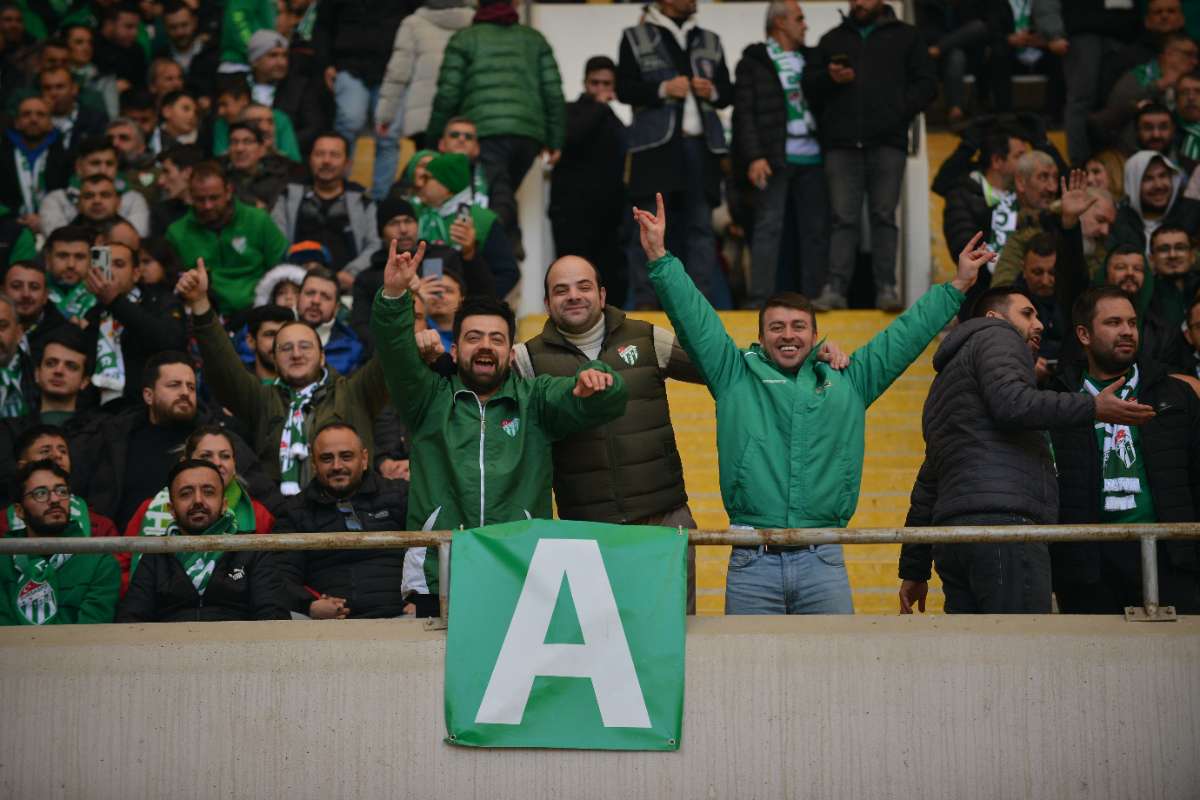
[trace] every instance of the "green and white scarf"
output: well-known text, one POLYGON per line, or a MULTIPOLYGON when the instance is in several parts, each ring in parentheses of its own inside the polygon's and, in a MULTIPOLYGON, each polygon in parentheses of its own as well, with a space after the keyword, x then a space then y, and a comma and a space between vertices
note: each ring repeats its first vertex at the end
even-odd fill
MULTIPOLYGON (((224 551, 202 551, 200 552, 180 552, 175 555, 198 593, 203 596, 215 568, 216 561, 220 559, 224 551)), ((237 534, 234 514, 226 509, 213 525, 198 535, 233 535, 237 534)), ((182 535, 182 531, 173 523, 166 535, 182 535)))
MULTIPOLYGON (((1101 473, 1102 515, 1106 521, 1154 521, 1152 503, 1149 493, 1145 489, 1145 465, 1138 450, 1140 436, 1127 425, 1097 422, 1094 426, 1102 456, 1101 473)), ((1136 363, 1127 376, 1126 382, 1116 394, 1124 400, 1137 397, 1140 376, 1136 363)), ((1110 382, 1100 382, 1085 373, 1082 390, 1096 397, 1110 382)))
MULTIPOLYGON (((178 533, 169 494, 169 489, 165 486, 151 499, 138 530, 138 536, 163 536, 172 535, 172 530, 178 533)), ((236 533, 252 533, 256 531, 256 523, 252 500, 241 484, 240 479, 235 478, 226 488, 224 494, 227 509, 233 514, 236 533)), ((141 558, 141 553, 132 553, 129 572, 132 576, 141 558)))
MULTIPOLYGON (((58 612, 57 593, 57 571, 71 558, 71 554, 58 554, 49 556, 17 555, 11 556, 18 578, 15 595, 11 598, 22 624, 41 625, 51 621, 58 612)), ((88 537, 92 534, 86 503, 80 498, 72 496, 69 505, 69 523, 60 535, 66 537, 88 537)), ((15 506, 10 506, 6 511, 9 528, 7 536, 11 536, 26 528, 25 521, 15 514, 15 506)))
POLYGON ((96 299, 86 287, 82 281, 71 287, 61 287, 51 279, 48 283, 48 297, 63 317, 70 320, 73 316, 81 319, 96 305, 96 299))
MULTIPOLYGON (((977 170, 970 173, 970 177, 980 185, 987 207, 991 209, 991 231, 987 243, 996 253, 1002 248, 1008 237, 1018 226, 1018 211, 1016 205, 1016 196, 1014 192, 997 189, 990 184, 983 173, 977 170)), ((995 270, 990 263, 989 269, 995 270)))
POLYGON ((1160 68, 1157 59, 1153 59, 1145 63, 1134 67, 1132 71, 1140 87, 1147 87, 1159 80, 1163 76, 1160 68))
POLYGON ((473 196, 472 200, 474 205, 484 208, 489 208, 489 191, 490 189, 482 164, 476 164, 473 169, 472 186, 473 196))
MULTIPOLYGON (((473 205, 472 188, 469 186, 450 198, 438 208, 420 204, 416 206, 419 226, 418 237, 430 243, 442 244, 461 250, 461 246, 450 239, 450 227, 454 221, 461 204, 473 205)), ((482 240, 478 243, 482 247, 482 240)))
MULTIPOLYGON (((86 501, 80 496, 72 495, 68 503, 69 523, 61 535, 65 537, 75 536, 91 537, 90 518, 86 501)), ((24 530, 26 526, 24 519, 15 513, 16 504, 12 504, 5 511, 8 535, 24 530)))
POLYGON ((29 410, 23 394, 21 385, 22 381, 21 354, 17 351, 7 365, 0 367, 0 418, 10 418, 24 416, 29 410))
POLYGON ((804 59, 798 52, 785 50, 772 38, 768 37, 766 47, 785 93, 787 118, 786 161, 793 164, 810 164, 820 156, 820 148, 815 138, 815 121, 807 105, 800 81, 804 66, 804 59))
POLYGON ((22 197, 21 210, 25 213, 37 213, 40 203, 46 192, 45 181, 45 168, 48 162, 48 148, 39 149, 33 159, 19 148, 14 148, 15 160, 22 197))
MULTIPOLYGON (((124 325, 109 312, 104 312, 100 318, 97 342, 97 357, 91 382, 101 390, 101 404, 121 396, 124 392, 127 377, 121 342, 124 325)), ((139 288, 135 287, 125 296, 132 302, 136 303, 140 302, 141 293, 139 288)))
POLYGON ((1200 122, 1194 122, 1190 123, 1177 118, 1177 122, 1183 134, 1183 136, 1180 146, 1180 154, 1185 158, 1195 161, 1200 161, 1200 122))
POLYGON ((305 412, 317 390, 324 384, 328 377, 328 371, 324 369, 321 378, 298 391, 293 390, 277 377, 274 384, 287 388, 290 396, 279 447, 281 485, 280 490, 283 495, 288 496, 299 494, 302 462, 308 458, 309 449, 305 431, 305 412))

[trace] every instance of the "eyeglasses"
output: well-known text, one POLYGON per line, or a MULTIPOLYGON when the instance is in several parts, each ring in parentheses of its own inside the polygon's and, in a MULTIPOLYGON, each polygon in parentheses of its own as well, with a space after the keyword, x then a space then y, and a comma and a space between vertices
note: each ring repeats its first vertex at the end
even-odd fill
POLYGON ((448 131, 444 134, 451 139, 461 139, 467 141, 474 141, 478 136, 474 133, 463 131, 448 131))
POLYGON ((351 532, 361 532, 364 530, 361 522, 352 504, 348 501, 342 501, 337 503, 336 508, 338 512, 342 514, 347 530, 351 532))
POLYGON ((283 353, 290 353, 294 350, 301 352, 309 352, 315 349, 315 344, 310 341, 303 341, 294 343, 289 342, 278 346, 277 350, 283 353))
POLYGON ((69 498, 71 494, 70 488, 65 485, 61 484, 53 487, 39 487, 24 494, 24 497, 33 498, 36 502, 43 503, 47 502, 52 494, 55 498, 64 500, 69 498))

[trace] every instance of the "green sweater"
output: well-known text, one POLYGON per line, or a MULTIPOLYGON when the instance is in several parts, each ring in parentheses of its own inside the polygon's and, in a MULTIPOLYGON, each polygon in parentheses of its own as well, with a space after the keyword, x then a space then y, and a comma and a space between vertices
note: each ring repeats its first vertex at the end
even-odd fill
MULTIPOLYGON (((57 571, 57 582, 56 600, 59 611, 45 624, 67 624, 112 623, 118 601, 121 579, 120 569, 115 559, 109 554, 77 554, 70 557, 57 571)), ((19 577, 12 556, 0 556, 0 625, 7 626, 25 624, 14 602, 17 593, 19 577)))
POLYGON ((447 379, 435 374, 421 359, 414 338, 414 316, 411 292, 397 299, 384 298, 381 291, 375 299, 371 322, 389 391, 410 433, 411 475, 407 524, 410 529, 455 529, 532 518, 552 518, 551 490, 552 474, 551 446, 554 441, 584 429, 610 422, 624 414, 628 393, 623 379, 602 362, 588 362, 579 369, 595 368, 615 375, 612 388, 584 399, 573 396, 575 378, 543 376, 528 380, 510 373, 498 391, 483 406, 457 375, 447 379))
POLYGON ((248 41, 255 32, 261 29, 270 29, 274 31, 276 19, 275 3, 270 0, 228 0, 225 7, 221 28, 220 48, 222 62, 248 64, 247 47, 248 41))
POLYGON ((816 346, 795 375, 782 370, 769 359, 758 343, 743 351, 731 339, 715 311, 691 281, 678 259, 669 254, 648 264, 650 279, 683 347, 700 370, 716 402, 717 438, 722 498, 731 523, 766 528, 845 527, 856 509, 862 473, 866 409, 900 376, 958 311, 965 296, 949 284, 937 286, 855 353, 848 368, 840 372, 816 360, 816 346))
POLYGON ((193 268, 198 258, 204 258, 219 309, 226 314, 247 309, 253 305, 255 288, 262 275, 283 260, 288 246, 288 241, 267 212, 234 200, 235 207, 231 222, 217 232, 199 223, 192 208, 167 229, 167 239, 175 248, 185 268, 193 268))
POLYGON ((437 142, 448 119, 454 116, 466 116, 475 122, 480 137, 511 135, 531 137, 549 149, 561 149, 565 139, 565 106, 558 67, 551 47, 538 31, 520 24, 505 26, 488 23, 477 23, 455 33, 448 42, 438 77, 437 91, 427 129, 427 141, 437 142))

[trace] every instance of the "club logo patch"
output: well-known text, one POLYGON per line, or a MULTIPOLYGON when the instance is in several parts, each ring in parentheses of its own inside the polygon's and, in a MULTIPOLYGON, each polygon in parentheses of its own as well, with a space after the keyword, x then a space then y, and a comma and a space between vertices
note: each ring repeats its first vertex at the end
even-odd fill
POLYGON ((501 427, 504 432, 511 437, 515 438, 519 428, 519 418, 513 418, 511 419, 506 419, 501 422, 501 427))
POLYGON ((231 247, 239 254, 244 254, 247 247, 247 238, 243 236, 233 237, 231 241, 231 247))
POLYGON ((627 345, 617 348, 617 352, 620 358, 626 363, 631 366, 635 365, 639 356, 639 348, 635 345, 627 345))

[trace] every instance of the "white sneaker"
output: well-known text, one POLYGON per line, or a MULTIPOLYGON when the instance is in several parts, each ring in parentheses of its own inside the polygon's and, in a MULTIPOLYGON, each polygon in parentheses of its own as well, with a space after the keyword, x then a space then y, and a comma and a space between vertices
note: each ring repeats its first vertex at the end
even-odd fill
POLYGON ((847 301, 844 295, 839 294, 828 285, 826 285, 819 296, 811 301, 815 310, 822 312, 847 308, 847 301))

